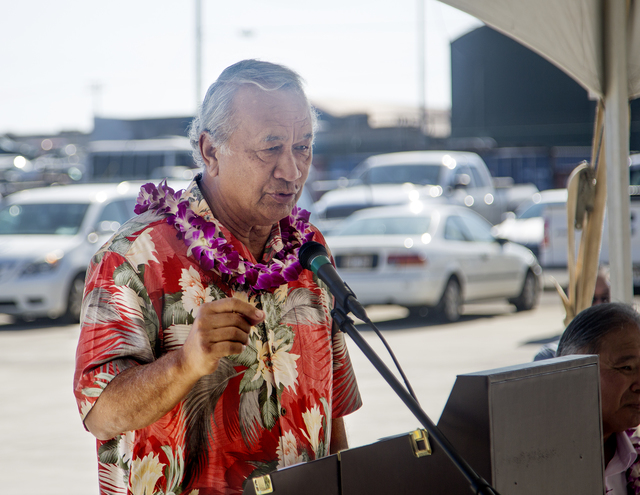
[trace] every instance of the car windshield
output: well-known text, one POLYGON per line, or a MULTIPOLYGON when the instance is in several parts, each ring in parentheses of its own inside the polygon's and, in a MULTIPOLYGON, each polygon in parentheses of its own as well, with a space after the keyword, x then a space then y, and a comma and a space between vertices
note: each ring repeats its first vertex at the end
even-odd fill
POLYGON ((541 217, 543 213, 545 205, 544 203, 534 203, 532 202, 519 208, 516 212, 516 218, 525 219, 537 217, 541 217))
POLYGON ((421 235, 428 232, 430 224, 430 217, 426 216, 403 216, 401 217, 388 217, 348 219, 341 225, 336 228, 337 229, 330 234, 338 236, 359 235, 421 235))
POLYGON ((364 183, 373 184, 397 184, 410 183, 422 185, 432 184, 435 185, 439 184, 442 165, 438 164, 405 164, 401 165, 377 166, 367 170, 361 177, 364 183))
POLYGON ((90 204, 85 203, 67 203, 39 204, 16 204, 8 205, 0 210, 0 235, 32 234, 37 235, 74 235, 78 232, 85 214, 90 204))
POLYGON ((636 165, 632 165, 630 168, 630 185, 633 186, 640 186, 640 166, 636 165))
POLYGON ((530 203, 519 208, 516 212, 516 218, 521 219, 527 219, 537 217, 542 217, 546 208, 558 206, 562 206, 566 203, 562 202, 547 203, 541 202, 539 203, 530 203))

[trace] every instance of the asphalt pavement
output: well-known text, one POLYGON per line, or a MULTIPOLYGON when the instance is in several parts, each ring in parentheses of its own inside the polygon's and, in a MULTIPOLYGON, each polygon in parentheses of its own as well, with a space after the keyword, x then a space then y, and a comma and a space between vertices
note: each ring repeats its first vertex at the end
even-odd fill
MULTIPOLYGON (((78 325, 53 325, 46 320, 17 324, 10 317, 0 316, 0 492, 25 495, 78 495, 97 494, 97 467, 94 438, 82 428, 72 391, 75 350, 79 332, 78 325)), ((467 305, 461 322, 438 326, 422 319, 408 318, 406 309, 399 307, 374 307, 369 309, 370 317, 375 320, 401 364, 423 408, 435 423, 439 418, 457 375, 507 366, 531 361, 540 345, 561 332, 564 313, 558 296, 552 292, 544 292, 539 307, 532 311, 517 313, 506 303, 488 303, 467 305)), ((345 419, 351 447, 372 443, 381 438, 407 432, 419 427, 418 422, 354 344, 348 343, 364 403, 362 409, 345 419)), ((359 326, 365 338, 391 368, 391 361, 374 333, 359 326)))

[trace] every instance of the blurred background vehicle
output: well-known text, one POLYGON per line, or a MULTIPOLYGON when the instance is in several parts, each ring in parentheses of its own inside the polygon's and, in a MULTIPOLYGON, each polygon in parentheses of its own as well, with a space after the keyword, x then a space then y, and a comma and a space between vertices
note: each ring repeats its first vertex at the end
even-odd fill
MULTIPOLYGON (((512 198, 505 197, 508 190, 510 194, 521 186, 514 186, 512 181, 498 192, 494 186, 493 180, 487 166, 479 155, 469 152, 441 151, 413 151, 376 155, 368 158, 355 168, 345 187, 332 190, 323 195, 316 204, 316 209, 325 226, 329 229, 339 221, 355 211, 369 207, 403 204, 416 200, 427 200, 465 205, 480 214, 493 224, 500 221, 504 213, 511 207, 517 206, 513 200, 519 196, 514 194, 512 198)), ((529 184, 527 190, 529 197, 538 189, 529 184)))
POLYGON ((108 238, 125 222, 134 215, 133 209, 139 190, 139 186, 124 182, 119 184, 79 185, 65 185, 30 189, 14 193, 6 197, 0 210, 0 311, 24 319, 43 317, 57 318, 63 316, 74 322, 79 320, 85 273, 91 257, 108 238))
POLYGON ((454 205, 435 205, 429 202, 416 201, 406 205, 364 209, 353 214, 326 237, 340 274, 353 290, 362 304, 396 304, 408 307, 412 313, 423 315, 432 314, 446 321, 455 321, 459 318, 462 303, 488 299, 507 298, 519 311, 532 309, 537 304, 541 286, 539 278, 541 271, 536 258, 531 251, 518 244, 495 238, 491 232, 491 226, 484 218, 467 208, 454 205))
POLYGON ((90 142, 87 147, 87 167, 86 180, 93 182, 117 182, 127 180, 139 180, 143 178, 156 179, 165 177, 190 180, 199 171, 192 157, 192 149, 188 138, 181 136, 171 136, 153 139, 101 140, 90 142))
POLYGON ((492 232, 497 237, 506 239, 523 245, 532 251, 535 255, 539 257, 540 247, 545 241, 544 214, 546 209, 550 207, 566 207, 567 189, 554 189, 540 192, 533 195, 532 199, 522 204, 514 213, 508 213, 506 219, 493 227, 492 232))
MULTIPOLYGON (((122 224, 134 216, 134 208, 141 185, 149 181, 126 181, 118 183, 63 185, 28 189, 6 196, 0 206, 0 312, 27 320, 42 317, 58 318, 63 317, 72 322, 79 321, 86 269, 92 256, 122 224)), ((305 188, 298 204, 311 212, 311 221, 317 220, 309 192, 305 188)), ((176 191, 187 188, 190 181, 168 179, 168 185, 176 191)), ((161 180, 155 179, 150 181, 157 184, 161 180)))
MULTIPOLYGON (((513 214, 492 229, 495 236, 519 243, 529 248, 538 258, 544 273, 544 286, 553 286, 553 277, 563 288, 568 283, 567 264, 567 224, 566 211, 567 189, 544 190, 533 196, 531 201, 523 205, 513 214)), ((630 200, 630 237, 633 271, 633 283, 635 287, 640 287, 640 154, 633 154, 629 159, 630 200)), ((606 216, 600 256, 600 264, 609 264, 609 241, 607 233, 607 221, 606 216)), ((576 230, 576 249, 582 232, 576 230)))

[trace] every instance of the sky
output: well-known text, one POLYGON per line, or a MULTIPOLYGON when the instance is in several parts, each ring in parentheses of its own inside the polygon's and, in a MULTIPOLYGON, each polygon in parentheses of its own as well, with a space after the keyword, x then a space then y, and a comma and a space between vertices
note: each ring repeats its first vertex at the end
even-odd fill
MULTIPOLYGON (((81 0, 0 0, 0 47, 0 132, 20 135, 56 133, 63 131, 91 132, 94 116, 128 119, 192 115, 207 88, 224 68, 244 58, 256 58, 286 65, 303 75, 310 100, 353 104, 357 102, 418 106, 420 99, 419 82, 417 0, 324 0, 318 3, 295 0, 202 0, 202 94, 196 95, 195 0, 114 0, 107 2, 81 0)), ((476 19, 435 0, 425 0, 426 99, 428 108, 450 108, 450 41, 482 24, 476 19)))

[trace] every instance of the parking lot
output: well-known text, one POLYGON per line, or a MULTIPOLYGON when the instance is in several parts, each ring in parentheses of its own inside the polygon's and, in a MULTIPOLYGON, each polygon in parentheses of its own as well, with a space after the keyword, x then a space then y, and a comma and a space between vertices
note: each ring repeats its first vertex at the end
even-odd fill
MULTIPOLYGON (((78 325, 54 326, 48 321, 18 324, 0 314, 0 465, 2 469, 2 493, 83 495, 97 493, 97 471, 93 437, 84 431, 77 414, 72 388, 75 347, 79 332, 78 325)), ((540 306, 531 312, 514 313, 513 306, 503 303, 468 304, 460 322, 444 325, 431 325, 421 320, 406 318, 406 309, 398 307, 372 307, 370 311, 401 363, 425 411, 436 423, 457 375, 530 361, 542 342, 561 332, 564 313, 557 295, 548 291, 543 293, 540 306)), ((351 341, 350 350, 365 406, 346 420, 351 446, 365 445, 383 437, 414 430, 419 424, 351 341)), ((380 355, 384 355, 383 348, 372 331, 364 331, 365 337, 380 355)))

